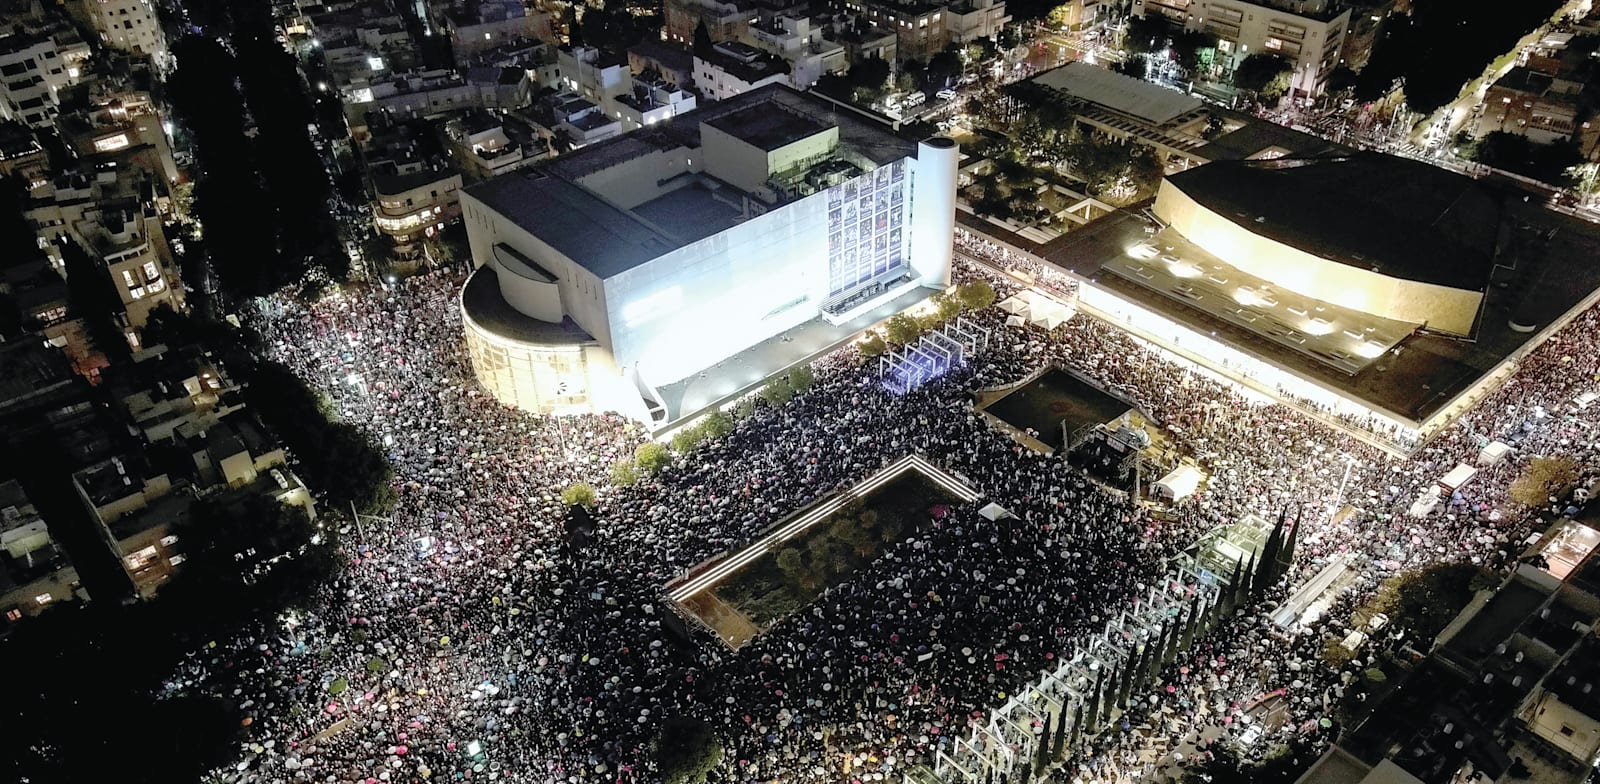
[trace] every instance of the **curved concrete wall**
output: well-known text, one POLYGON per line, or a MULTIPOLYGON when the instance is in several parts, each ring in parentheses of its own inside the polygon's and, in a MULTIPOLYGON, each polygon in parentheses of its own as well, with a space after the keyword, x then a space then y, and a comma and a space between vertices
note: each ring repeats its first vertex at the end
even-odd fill
POLYGON ((1242 271, 1302 295, 1390 319, 1421 324, 1435 330, 1458 335, 1469 335, 1476 318, 1483 293, 1397 278, 1320 257, 1253 232, 1229 218, 1204 207, 1169 181, 1162 181, 1153 211, 1159 218, 1196 245, 1242 271))
POLYGON ((556 281, 512 257, 496 250, 490 264, 496 270, 499 288, 506 302, 522 314, 544 322, 557 323, 562 321, 564 313, 561 302, 559 287, 556 281))

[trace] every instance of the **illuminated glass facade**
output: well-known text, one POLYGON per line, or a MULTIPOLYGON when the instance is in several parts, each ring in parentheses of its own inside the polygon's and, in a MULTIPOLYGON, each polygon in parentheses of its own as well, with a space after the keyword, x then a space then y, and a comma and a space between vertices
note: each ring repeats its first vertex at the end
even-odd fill
POLYGON ((467 318, 465 322, 466 347, 477 378, 498 401, 530 411, 547 414, 588 407, 590 400, 587 359, 581 346, 542 346, 518 342, 493 335, 467 318))
POLYGON ((828 192, 828 223, 829 297, 837 296, 873 282, 897 277, 908 268, 909 225, 906 220, 910 182, 907 173, 907 160, 901 159, 831 188, 828 192))

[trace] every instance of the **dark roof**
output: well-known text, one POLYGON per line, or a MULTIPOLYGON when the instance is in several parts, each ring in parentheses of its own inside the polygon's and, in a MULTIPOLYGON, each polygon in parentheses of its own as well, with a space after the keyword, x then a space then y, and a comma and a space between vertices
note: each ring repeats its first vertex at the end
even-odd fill
POLYGON ((822 128, 838 127, 840 148, 880 165, 915 155, 915 143, 895 135, 888 127, 851 111, 836 112, 831 104, 812 95, 801 93, 786 85, 767 85, 636 131, 593 144, 531 168, 505 174, 466 189, 466 193, 604 280, 705 237, 702 226, 656 224, 657 218, 617 206, 580 184, 586 177, 651 154, 685 147, 694 150, 701 147, 700 123, 716 124, 724 117, 749 110, 785 114, 822 128))
POLYGON ((581 186, 539 170, 516 172, 489 180, 468 190, 469 194, 528 230, 565 256, 581 264, 600 278, 605 279, 674 250, 680 243, 581 186))
POLYGON ((685 47, 669 44, 656 40, 646 40, 626 50, 631 55, 637 55, 643 58, 659 63, 668 68, 681 71, 693 71, 693 57, 691 51, 685 47))
POLYGON ((758 104, 706 121, 706 124, 768 152, 772 151, 827 130, 827 126, 807 116, 758 104))
POLYGON ((1228 119, 1236 119, 1243 122, 1241 127, 1218 136, 1196 151, 1197 155, 1209 161, 1247 159, 1273 148, 1281 150, 1286 156, 1301 158, 1351 154, 1352 149, 1316 136, 1239 112, 1214 108, 1209 108, 1210 112, 1228 119))
POLYGON ((514 309, 504 298, 499 287, 498 274, 492 267, 484 266, 477 269, 469 278, 462 291, 461 298, 464 315, 481 328, 497 336, 518 342, 544 345, 577 345, 593 343, 594 339, 569 319, 559 323, 551 323, 532 318, 514 309))
POLYGON ((1500 219, 1499 201, 1470 178, 1422 162, 1374 153, 1358 153, 1350 156, 1213 162, 1169 177, 1170 182, 1198 203, 1257 234, 1323 258, 1397 278, 1463 289, 1484 290, 1492 272, 1500 219))

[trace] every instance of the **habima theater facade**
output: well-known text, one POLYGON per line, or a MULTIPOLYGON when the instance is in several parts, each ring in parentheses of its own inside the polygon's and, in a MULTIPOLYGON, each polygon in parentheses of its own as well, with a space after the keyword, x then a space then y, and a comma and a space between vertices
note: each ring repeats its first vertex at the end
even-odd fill
POLYGON ((467 349, 478 380, 500 401, 533 412, 563 414, 613 410, 658 425, 690 412, 672 411, 658 389, 714 368, 730 357, 817 318, 837 325, 921 289, 929 293, 949 285, 958 148, 949 138, 906 141, 870 118, 839 110, 824 100, 775 84, 469 188, 461 199, 475 269, 460 294, 467 349))

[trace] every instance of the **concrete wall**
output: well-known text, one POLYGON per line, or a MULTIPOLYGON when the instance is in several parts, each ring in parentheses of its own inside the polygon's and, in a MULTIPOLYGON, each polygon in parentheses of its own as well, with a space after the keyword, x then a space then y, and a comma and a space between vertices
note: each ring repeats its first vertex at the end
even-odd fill
POLYGON ((1257 234, 1226 217, 1205 208, 1167 181, 1162 181, 1154 208, 1155 214, 1190 241, 1237 268, 1302 295, 1390 319, 1425 324, 1428 328, 1458 335, 1470 333, 1481 303, 1482 293, 1392 277, 1320 257, 1257 234))
POLYGON ((955 193, 960 154, 955 141, 942 137, 936 137, 918 143, 917 157, 912 168, 910 263, 924 285, 942 288, 949 285, 955 218, 955 193))
POLYGON ((672 180, 680 175, 702 171, 704 158, 696 158, 694 149, 678 147, 670 150, 658 150, 582 177, 577 182, 622 208, 629 209, 664 195, 683 184, 672 180))
POLYGON ((767 152, 708 124, 700 123, 702 150, 705 156, 705 172, 747 192, 754 192, 763 187, 770 175, 767 152))

